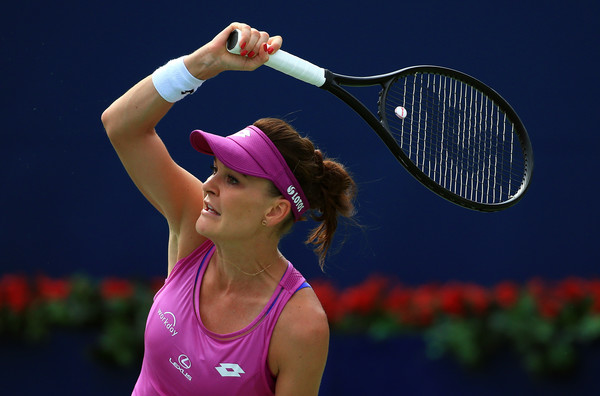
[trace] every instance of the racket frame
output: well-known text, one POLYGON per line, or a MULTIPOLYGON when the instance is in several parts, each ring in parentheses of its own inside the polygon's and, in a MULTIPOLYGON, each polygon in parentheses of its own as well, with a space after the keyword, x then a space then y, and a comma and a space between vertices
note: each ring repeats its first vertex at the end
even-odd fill
POLYGON ((533 169, 533 152, 531 142, 524 125, 511 105, 497 92, 479 80, 465 73, 446 67, 431 65, 416 65, 385 74, 361 77, 338 74, 325 69, 325 82, 320 88, 329 91, 348 105, 373 129, 395 157, 413 177, 433 192, 451 202, 469 209, 485 212, 492 212, 502 210, 514 205, 522 198, 529 186, 533 169), (387 122, 384 108, 388 89, 398 78, 408 75, 414 75, 420 73, 439 74, 450 77, 469 85, 486 95, 503 111, 514 126, 516 136, 519 140, 523 152, 525 170, 523 179, 520 187, 512 197, 500 203, 481 203, 467 199, 443 187, 429 177, 410 160, 387 127, 387 122), (378 85, 382 87, 378 103, 378 112, 379 118, 360 101, 343 87, 365 87, 378 85))

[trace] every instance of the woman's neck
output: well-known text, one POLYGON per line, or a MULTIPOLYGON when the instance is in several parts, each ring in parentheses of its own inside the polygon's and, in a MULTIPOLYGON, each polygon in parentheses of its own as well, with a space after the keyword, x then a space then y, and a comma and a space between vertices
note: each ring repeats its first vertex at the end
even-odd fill
POLYGON ((216 279, 221 289, 228 289, 241 286, 245 287, 249 284, 279 282, 287 267, 287 261, 278 249, 276 244, 259 244, 255 243, 249 244, 215 243, 216 250, 210 263, 214 265, 216 279))

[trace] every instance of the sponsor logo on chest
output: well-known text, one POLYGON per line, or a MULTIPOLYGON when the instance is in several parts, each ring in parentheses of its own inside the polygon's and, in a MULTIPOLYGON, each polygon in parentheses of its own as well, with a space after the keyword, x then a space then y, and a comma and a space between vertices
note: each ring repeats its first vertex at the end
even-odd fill
POLYGON ((176 329, 176 319, 175 315, 171 312, 163 312, 160 308, 156 311, 161 321, 167 330, 170 332, 171 336, 174 336, 178 334, 178 332, 176 329))
POLYGON ((192 365, 190 358, 186 355, 185 354, 181 354, 177 359, 177 361, 173 361, 173 359, 169 357, 169 361, 175 369, 177 369, 188 381, 192 381, 192 377, 188 372, 192 365))
POLYGON ((245 374, 245 372, 240 366, 240 365, 233 363, 220 363, 220 366, 215 367, 215 368, 219 373, 222 377, 241 377, 241 374, 245 374))

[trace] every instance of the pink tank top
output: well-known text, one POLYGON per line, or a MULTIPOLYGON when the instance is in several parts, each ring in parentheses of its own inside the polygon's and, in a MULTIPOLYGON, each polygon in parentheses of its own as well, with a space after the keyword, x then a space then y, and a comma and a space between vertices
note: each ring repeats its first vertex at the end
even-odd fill
POLYGON ((271 336, 278 318, 285 305, 297 290, 308 286, 301 274, 290 264, 271 298, 259 316, 244 329, 230 334, 216 334, 205 328, 200 318, 198 304, 202 279, 214 250, 213 242, 207 241, 188 256, 177 263, 163 286, 156 294, 147 321, 145 333, 145 351, 140 375, 132 394, 136 396, 167 395, 220 395, 233 396, 274 395, 275 383, 267 364, 267 358, 271 336))

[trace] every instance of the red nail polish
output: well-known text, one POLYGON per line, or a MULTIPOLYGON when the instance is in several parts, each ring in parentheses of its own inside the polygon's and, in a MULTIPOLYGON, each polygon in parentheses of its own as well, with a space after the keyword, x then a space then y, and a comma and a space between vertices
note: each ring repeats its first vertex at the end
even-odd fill
POLYGON ((252 50, 249 54, 248 52, 248 57, 251 58, 254 56, 254 52, 252 50))
POLYGON ((264 51, 268 52, 268 47, 266 43, 264 45, 263 43, 263 47, 264 51))
POLYGON ((270 47, 272 48, 270 48, 267 50, 268 54, 272 54, 274 50, 274 48, 270 47))
POLYGON ((246 50, 244 50, 240 52, 240 56, 244 56, 249 52, 246 50))
POLYGON ((241 44, 240 48, 243 49, 245 48, 246 44, 245 42, 241 44))

